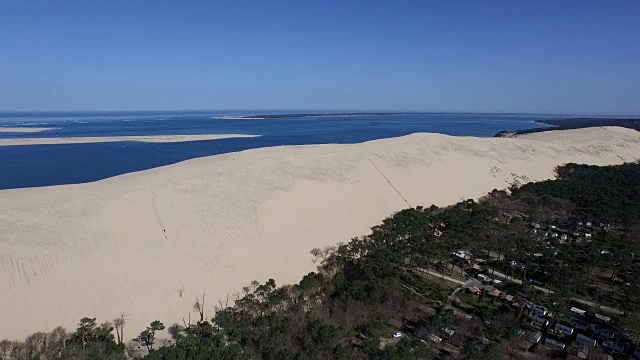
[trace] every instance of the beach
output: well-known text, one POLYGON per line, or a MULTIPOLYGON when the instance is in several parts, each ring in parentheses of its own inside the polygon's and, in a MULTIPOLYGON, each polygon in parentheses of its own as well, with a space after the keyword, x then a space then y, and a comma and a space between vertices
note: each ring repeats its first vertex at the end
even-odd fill
POLYGON ((124 136, 102 137, 77 137, 55 138, 24 138, 0 139, 0 146, 29 145, 45 145, 68 144, 111 142, 134 141, 160 143, 211 140, 217 140, 229 138, 243 138, 254 137, 257 135, 237 134, 209 134, 207 135, 165 135, 143 136, 124 136))
POLYGON ((171 165, 84 184, 0 191, 0 283, 6 285, 0 288, 0 338, 20 339, 36 331, 48 331, 61 324, 71 331, 81 317, 97 317, 98 322, 109 321, 123 313, 127 316, 126 338, 132 338, 156 319, 168 325, 187 319, 195 298, 206 290, 205 314, 210 317, 217 306, 233 301, 234 295, 253 280, 263 282, 272 277, 280 285, 296 282, 315 268, 309 253, 312 248, 334 245, 366 233, 387 216, 408 206, 448 205, 464 199, 480 197, 494 189, 505 189, 512 184, 553 178, 555 167, 570 162, 600 165, 637 161, 640 157, 640 132, 616 127, 603 127, 535 133, 509 138, 460 137, 423 133, 356 144, 287 146, 258 149, 194 159, 171 165))

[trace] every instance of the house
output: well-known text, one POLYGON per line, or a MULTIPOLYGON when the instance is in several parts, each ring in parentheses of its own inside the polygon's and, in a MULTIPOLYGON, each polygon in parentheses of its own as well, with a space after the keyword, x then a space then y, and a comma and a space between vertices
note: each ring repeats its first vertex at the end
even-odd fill
POLYGON ((595 347, 596 345, 596 340, 593 339, 589 337, 579 334, 578 334, 576 338, 576 342, 578 345, 585 346, 591 348, 595 347))
POLYGON ((539 332, 535 332, 533 333, 532 333, 529 339, 529 343, 530 342, 534 344, 535 344, 539 343, 542 337, 542 334, 539 332))
POLYGON ((611 351, 620 353, 624 352, 625 347, 624 343, 620 343, 612 340, 608 340, 603 342, 603 347, 604 347, 611 350, 611 351))
POLYGON ((612 319, 609 317, 598 313, 594 315, 596 319, 597 320, 604 323, 610 323, 608 322, 612 319))
POLYGON ((573 335, 574 329, 571 327, 560 323, 556 323, 554 327, 554 330, 558 333, 559 333, 570 336, 573 335))
POLYGON ((549 323, 546 319, 543 318, 538 316, 534 316, 531 320, 531 325, 538 328, 542 329, 546 327, 549 323))
POLYGON ((428 340, 429 340, 435 343, 441 343, 443 339, 439 337, 434 334, 430 334, 427 336, 428 340))
POLYGON ((616 334, 615 332, 598 326, 593 326, 593 325, 589 327, 592 332, 598 337, 601 339, 606 340, 610 340, 614 338, 616 334))
POLYGON ((573 320, 570 320, 570 324, 576 329, 583 331, 587 331, 589 328, 588 324, 575 319, 571 319, 573 320))
POLYGON ((541 306, 533 306, 531 309, 530 313, 534 316, 544 317, 547 316, 548 313, 545 307, 541 306))
POLYGON ((474 286, 466 289, 472 294, 478 297, 480 297, 482 293, 482 291, 478 288, 474 286))
POLYGON ((586 312, 585 310, 581 310, 581 309, 575 307, 571 307, 570 311, 571 313, 582 317, 583 316, 585 316, 586 312))
POLYGON ((567 345, 559 341, 550 338, 546 338, 544 342, 544 345, 552 349, 559 350, 564 350, 566 346, 567 345))

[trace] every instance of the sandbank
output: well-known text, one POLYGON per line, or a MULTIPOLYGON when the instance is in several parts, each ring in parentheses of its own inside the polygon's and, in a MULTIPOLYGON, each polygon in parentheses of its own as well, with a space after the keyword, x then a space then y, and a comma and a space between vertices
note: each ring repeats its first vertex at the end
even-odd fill
POLYGON ((55 129, 53 128, 46 128, 24 127, 0 127, 0 133, 36 133, 40 132, 55 129))
POLYGON ((101 142, 117 142, 128 141, 151 142, 159 143, 172 142, 181 142, 207 140, 215 140, 231 138, 255 137, 259 135, 235 134, 210 134, 208 135, 168 135, 146 136, 126 136, 104 137, 78 137, 56 138, 24 138, 0 139, 0 146, 25 145, 41 145, 64 144, 96 143, 101 142))
POLYGON ((358 144, 293 146, 258 149, 189 160, 180 163, 85 184, 0 191, 0 299, 0 338, 20 338, 37 331, 49 331, 60 324, 72 330, 82 316, 97 317, 99 322, 111 320, 123 312, 129 318, 125 332, 132 338, 157 318, 167 325, 187 319, 195 298, 207 289, 206 317, 211 317, 219 300, 230 299, 252 280, 276 279, 278 284, 298 282, 303 275, 316 269, 309 252, 312 248, 332 245, 366 233, 383 218, 408 206, 374 166, 380 169, 412 206, 446 205, 468 198, 477 198, 494 189, 504 189, 512 183, 553 178, 555 166, 570 162, 600 165, 617 164, 640 159, 640 133, 628 129, 609 127, 529 134, 515 138, 489 138, 455 137, 436 134, 419 134, 358 144))

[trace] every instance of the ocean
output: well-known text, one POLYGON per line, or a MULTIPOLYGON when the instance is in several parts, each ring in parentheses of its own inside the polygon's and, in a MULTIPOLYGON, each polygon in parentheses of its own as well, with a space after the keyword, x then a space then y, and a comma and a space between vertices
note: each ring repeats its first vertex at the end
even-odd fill
POLYGON ((255 115, 266 112, 145 112, 53 113, 0 113, 0 127, 42 127, 54 129, 38 133, 0 133, 0 138, 135 136, 146 135, 250 134, 260 137, 166 143, 126 142, 16 146, 0 146, 0 189, 35 187, 89 182, 200 157, 265 147, 293 145, 339 143, 357 143, 378 139, 397 137, 419 132, 430 132, 458 136, 492 137, 498 132, 546 126, 533 122, 537 120, 564 117, 556 115, 506 114, 403 113, 329 114, 318 116, 300 115, 259 119, 229 119, 224 116, 255 115))

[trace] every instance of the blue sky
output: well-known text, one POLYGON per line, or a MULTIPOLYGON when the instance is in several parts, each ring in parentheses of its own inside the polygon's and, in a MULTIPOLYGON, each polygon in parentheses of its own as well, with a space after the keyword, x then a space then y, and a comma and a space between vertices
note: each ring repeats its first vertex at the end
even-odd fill
POLYGON ((165 1, 6 1, 0 2, 0 110, 263 109, 373 110, 614 114, 640 115, 640 1, 541 1, 351 1, 347 0, 165 1))

